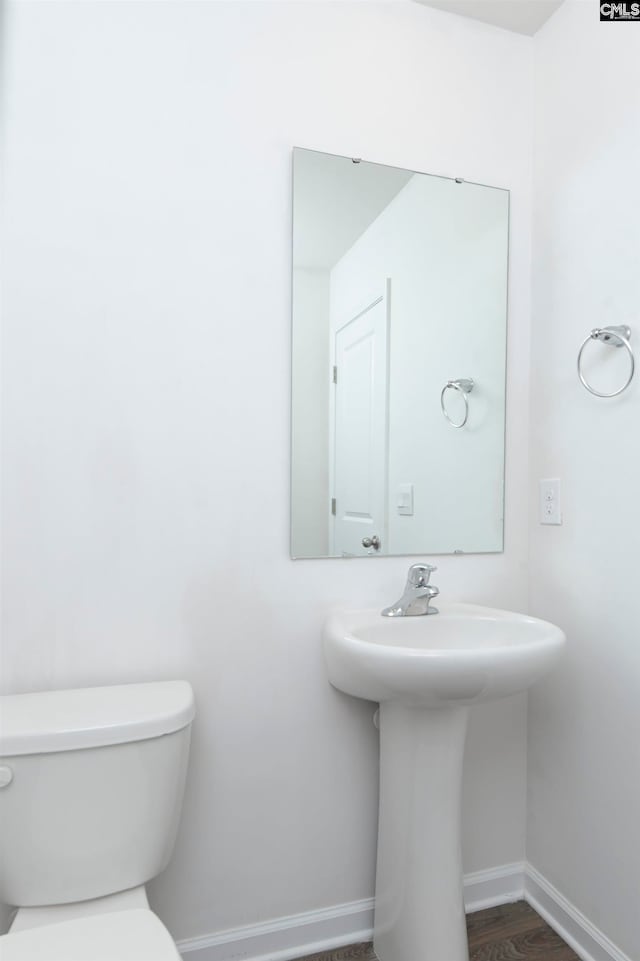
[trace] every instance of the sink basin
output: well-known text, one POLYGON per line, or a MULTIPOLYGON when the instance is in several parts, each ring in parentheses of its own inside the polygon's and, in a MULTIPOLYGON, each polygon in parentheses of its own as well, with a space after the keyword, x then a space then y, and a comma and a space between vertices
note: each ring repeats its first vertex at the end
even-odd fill
POLYGON ((524 690, 549 671, 566 642, 563 632, 551 623, 521 614, 463 603, 441 604, 437 615, 388 618, 382 617, 379 610, 338 611, 329 616, 324 627, 324 643, 329 679, 336 688, 354 696, 379 702, 398 700, 412 706, 438 707, 448 703, 471 704, 511 695, 524 690))
POLYGON ((438 614, 409 617, 382 617, 379 610, 336 611, 327 618, 322 634, 329 681, 343 693, 380 703, 380 790, 374 931, 374 950, 379 961, 469 961, 465 924, 460 819, 464 744, 471 705, 521 692, 550 671, 565 645, 564 632, 549 622, 507 611, 460 603, 440 603, 438 614))

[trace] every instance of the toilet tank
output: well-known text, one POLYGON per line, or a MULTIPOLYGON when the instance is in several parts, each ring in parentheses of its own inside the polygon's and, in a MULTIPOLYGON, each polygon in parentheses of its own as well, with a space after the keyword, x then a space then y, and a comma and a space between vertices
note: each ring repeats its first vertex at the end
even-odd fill
POLYGON ((25 694, 0 697, 0 901, 15 906, 55 905, 96 898, 143 884, 162 871, 170 859, 178 827, 187 766, 191 723, 194 715, 194 696, 186 681, 163 682, 25 694))

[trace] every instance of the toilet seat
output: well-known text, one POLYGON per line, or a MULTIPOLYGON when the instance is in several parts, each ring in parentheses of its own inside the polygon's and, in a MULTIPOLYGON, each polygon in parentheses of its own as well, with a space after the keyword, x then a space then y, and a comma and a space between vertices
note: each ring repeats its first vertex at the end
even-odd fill
POLYGON ((180 957, 173 939, 158 917, 149 909, 134 909, 58 922, 5 935, 0 937, 0 956, 3 961, 180 961, 180 957))

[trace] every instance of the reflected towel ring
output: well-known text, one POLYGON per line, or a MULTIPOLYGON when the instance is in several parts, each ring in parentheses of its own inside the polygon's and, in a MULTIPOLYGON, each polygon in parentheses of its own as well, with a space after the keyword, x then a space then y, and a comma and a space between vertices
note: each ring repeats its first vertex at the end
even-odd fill
POLYGON ((475 385, 473 379, 459 379, 448 381, 442 390, 440 399, 442 412, 444 416, 451 426, 457 429, 464 427, 467 422, 469 411, 468 395, 473 389, 475 385), (452 389, 460 393, 464 401, 465 407, 464 419, 459 423, 454 422, 449 415, 446 409, 444 401, 445 394, 448 389, 452 389))
POLYGON ((630 343, 631 329, 627 326, 623 325, 593 329, 583 342, 579 350, 577 361, 577 369, 579 378, 584 387, 595 396, 603 398, 615 397, 623 392, 629 385, 634 375, 635 367, 635 357, 630 343), (582 370, 582 355, 586 345, 592 340, 598 340, 608 346, 619 348, 624 347, 628 353, 630 361, 630 371, 626 382, 618 389, 609 393, 602 393, 593 388, 587 381, 582 370))

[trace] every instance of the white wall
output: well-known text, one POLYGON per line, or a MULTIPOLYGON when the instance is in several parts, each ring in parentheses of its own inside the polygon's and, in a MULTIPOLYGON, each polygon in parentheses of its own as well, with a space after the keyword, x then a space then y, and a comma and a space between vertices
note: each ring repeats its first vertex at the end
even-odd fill
MULTIPOLYGON (((568 653, 558 671, 532 691, 530 703, 528 856, 533 865, 631 958, 640 958, 640 930, 637 917, 640 790, 639 766, 640 619, 637 584, 640 543, 640 375, 617 400, 601 400, 588 394, 578 382, 575 366, 578 347, 593 326, 629 323, 636 352, 640 344, 640 179, 640 63, 637 28, 621 23, 614 28, 599 22, 590 4, 567 0, 536 38, 536 111, 532 437, 532 510, 538 478, 562 478, 565 521, 561 527, 540 527, 532 515, 531 542, 531 611, 559 623, 568 634, 568 653)), ((620 384, 625 375, 623 353, 593 344, 591 376, 606 389, 605 368, 614 366, 620 384)))
MULTIPOLYGON (((390 278, 388 501, 387 554, 410 554, 425 546, 435 553, 494 551, 502 549, 506 306, 508 238, 508 194, 504 191, 440 178, 415 175, 331 270, 331 319, 334 332, 361 311, 390 278), (442 416, 440 392, 449 379, 474 378, 467 423, 462 430, 453 429, 442 416), (399 485, 408 483, 414 486, 414 514, 401 516, 395 507, 399 485)), ((454 420, 462 420, 465 408, 460 398, 449 392, 444 401, 454 420)))
MULTIPOLYGON (((445 597, 526 609, 531 40, 409 3, 36 2, 12 4, 8 31, 7 224, 4 402, 4 692, 184 676, 195 684, 198 712, 184 816, 173 864, 152 887, 153 903, 179 939, 365 897, 373 892, 376 816, 377 745, 371 707, 334 692, 326 682, 319 642, 320 624, 328 607, 341 603, 382 606, 396 596, 409 562, 403 558, 293 562, 289 558, 290 151, 293 144, 512 187, 506 545, 505 554, 440 558, 437 582, 445 597)), ((464 866, 468 872, 522 858, 524 842, 525 706, 519 698, 476 711, 469 736, 465 793, 464 866)))
POLYGON ((329 271, 295 266, 293 270, 292 307, 295 323, 292 327, 292 389, 291 552, 294 557, 322 557, 328 553, 330 502, 328 457, 329 434, 327 412, 329 405, 330 372, 328 328, 329 324, 329 271))

